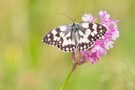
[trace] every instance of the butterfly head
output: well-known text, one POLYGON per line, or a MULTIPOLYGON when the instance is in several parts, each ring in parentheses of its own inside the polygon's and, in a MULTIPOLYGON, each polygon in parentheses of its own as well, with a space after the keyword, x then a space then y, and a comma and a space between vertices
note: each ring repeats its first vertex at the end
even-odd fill
POLYGON ((74 32, 76 32, 78 29, 79 31, 78 27, 78 23, 77 25, 74 21, 71 26, 72 26, 72 29, 70 29, 74 32))

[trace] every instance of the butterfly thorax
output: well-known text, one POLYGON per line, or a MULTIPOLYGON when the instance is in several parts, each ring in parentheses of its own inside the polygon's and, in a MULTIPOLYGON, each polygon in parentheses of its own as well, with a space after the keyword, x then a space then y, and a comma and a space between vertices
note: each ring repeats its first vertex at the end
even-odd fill
POLYGON ((76 47, 78 44, 78 35, 79 25, 74 22, 73 22, 71 26, 71 38, 73 42, 75 42, 76 47))
POLYGON ((75 33, 78 29, 78 24, 77 24, 73 22, 72 25, 71 29, 72 27, 71 31, 75 33))

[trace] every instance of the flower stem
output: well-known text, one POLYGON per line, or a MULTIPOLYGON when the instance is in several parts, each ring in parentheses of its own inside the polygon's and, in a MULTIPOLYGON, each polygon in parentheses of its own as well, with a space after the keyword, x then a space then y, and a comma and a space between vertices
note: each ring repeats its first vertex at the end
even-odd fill
POLYGON ((60 89, 61 90, 65 90, 66 87, 70 80, 72 76, 73 71, 75 71, 77 64, 78 63, 75 63, 72 68, 72 69, 69 73, 66 79, 62 85, 60 89))

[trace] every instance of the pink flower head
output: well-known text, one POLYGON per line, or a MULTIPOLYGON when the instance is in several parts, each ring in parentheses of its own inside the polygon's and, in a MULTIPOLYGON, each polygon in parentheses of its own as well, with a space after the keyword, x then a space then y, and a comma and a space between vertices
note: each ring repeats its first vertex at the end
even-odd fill
POLYGON ((102 20, 108 20, 110 18, 110 14, 107 13, 107 11, 101 11, 100 10, 99 15, 102 20))
POLYGON ((115 43, 114 42, 110 40, 105 40, 104 43, 105 47, 104 45, 105 49, 110 50, 108 49, 113 48, 113 45, 111 45, 115 43))
MULTIPOLYGON (((78 60, 78 62, 82 64, 81 62, 83 61, 84 64, 84 60, 86 62, 91 62, 93 64, 98 61, 99 61, 100 57, 104 55, 107 55, 107 50, 110 50, 108 49, 113 48, 114 41, 112 40, 117 40, 115 39, 119 38, 119 33, 117 23, 120 20, 111 20, 113 19, 109 16, 111 15, 106 12, 108 11, 100 11, 99 14, 100 19, 100 23, 107 28, 107 30, 106 34, 99 39, 94 42, 92 46, 88 49, 84 51, 80 51, 80 52, 77 50, 76 49, 74 53, 73 54, 73 61, 78 60), (80 55, 77 54, 80 53, 80 55)), ((85 21, 91 22, 92 23, 96 21, 98 19, 94 18, 94 16, 90 14, 84 14, 84 16, 82 16, 82 20, 85 21)))
POLYGON ((97 19, 92 16, 94 15, 88 14, 84 14, 84 16, 82 16, 82 20, 84 21, 95 22, 96 20, 97 19))
POLYGON ((117 40, 115 39, 119 38, 119 31, 113 31, 112 34, 111 38, 112 36, 112 40, 117 40))

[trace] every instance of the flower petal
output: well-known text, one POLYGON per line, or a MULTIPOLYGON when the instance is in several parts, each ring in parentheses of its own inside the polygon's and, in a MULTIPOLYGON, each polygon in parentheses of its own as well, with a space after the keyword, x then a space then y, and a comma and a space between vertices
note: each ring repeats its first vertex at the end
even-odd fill
POLYGON ((115 31, 113 32, 112 33, 112 39, 115 40, 118 38, 119 38, 119 31, 115 31))
POLYGON ((92 16, 94 15, 88 14, 84 14, 84 16, 82 16, 82 20, 84 21, 95 22, 96 20, 97 19, 92 16))

